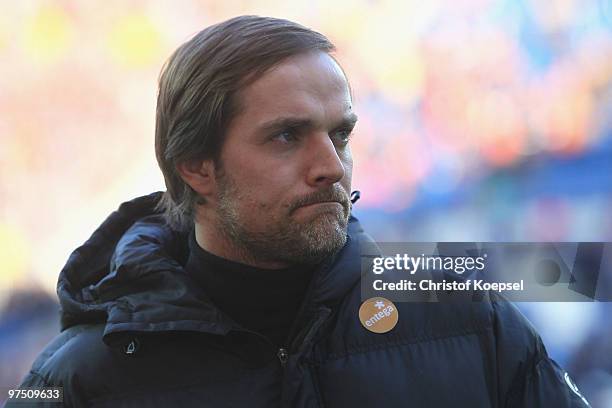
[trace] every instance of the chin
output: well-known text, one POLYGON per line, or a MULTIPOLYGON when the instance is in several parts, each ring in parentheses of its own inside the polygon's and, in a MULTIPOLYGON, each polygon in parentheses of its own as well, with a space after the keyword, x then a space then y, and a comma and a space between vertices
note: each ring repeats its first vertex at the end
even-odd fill
POLYGON ((345 235, 347 228, 347 222, 335 214, 328 213, 326 214, 322 214, 312 221, 308 229, 310 231, 309 235, 318 236, 321 240, 332 239, 339 235, 345 235))
POLYGON ((346 234, 347 230, 346 225, 336 218, 335 219, 322 221, 310 228, 305 233, 305 247, 310 248, 310 251, 314 253, 325 254, 325 256, 331 255, 343 247, 346 242, 346 234))

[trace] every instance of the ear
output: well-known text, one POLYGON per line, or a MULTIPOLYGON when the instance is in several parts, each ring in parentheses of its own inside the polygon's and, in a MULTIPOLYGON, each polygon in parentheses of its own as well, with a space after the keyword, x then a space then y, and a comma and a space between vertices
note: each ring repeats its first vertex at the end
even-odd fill
POLYGON ((180 163, 176 168, 182 179, 186 183, 205 200, 216 193, 215 170, 214 164, 212 160, 193 160, 180 163))

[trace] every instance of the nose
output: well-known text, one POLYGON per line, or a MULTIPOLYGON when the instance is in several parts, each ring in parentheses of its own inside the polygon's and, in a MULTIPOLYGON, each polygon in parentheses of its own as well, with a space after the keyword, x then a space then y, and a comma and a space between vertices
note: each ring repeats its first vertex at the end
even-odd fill
POLYGON ((309 152, 309 162, 307 183, 315 187, 325 187, 333 184, 341 180, 345 174, 345 167, 336 147, 326 132, 317 132, 316 135, 312 135, 308 148, 309 152))

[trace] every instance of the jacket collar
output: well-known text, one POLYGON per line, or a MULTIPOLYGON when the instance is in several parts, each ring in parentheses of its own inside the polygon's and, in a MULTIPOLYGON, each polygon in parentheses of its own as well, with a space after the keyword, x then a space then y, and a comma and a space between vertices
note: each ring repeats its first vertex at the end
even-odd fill
MULTIPOLYGON (((74 251, 60 274, 57 289, 61 307, 61 330, 77 324, 92 323, 105 323, 104 340, 107 344, 118 343, 127 332, 192 331, 226 335, 234 327, 234 323, 212 304, 204 292, 185 272, 183 267, 188 255, 187 233, 171 229, 155 209, 162 193, 156 192, 124 203, 106 219, 85 243, 74 251)), ((359 242, 364 239, 369 240, 356 218, 350 215, 347 243, 336 256, 326 262, 313 276, 312 291, 304 307, 307 312, 323 305, 333 307, 353 287, 358 284, 360 276, 360 257, 359 242)))

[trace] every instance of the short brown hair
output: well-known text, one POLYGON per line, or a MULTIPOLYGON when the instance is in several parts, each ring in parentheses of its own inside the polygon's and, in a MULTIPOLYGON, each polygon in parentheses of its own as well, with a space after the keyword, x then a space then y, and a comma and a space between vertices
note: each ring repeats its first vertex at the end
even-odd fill
POLYGON ((240 109, 235 97, 238 91, 261 76, 266 71, 288 57, 314 50, 330 53, 334 50, 333 44, 323 35, 293 22, 282 19, 254 16, 240 16, 209 27, 201 31, 174 52, 164 66, 160 75, 156 117, 155 144, 157 160, 163 174, 167 190, 158 204, 158 210, 163 211, 170 225, 178 229, 192 226, 195 206, 199 198, 196 192, 182 180, 176 168, 178 164, 193 160, 212 159, 216 165, 228 125, 240 109))

